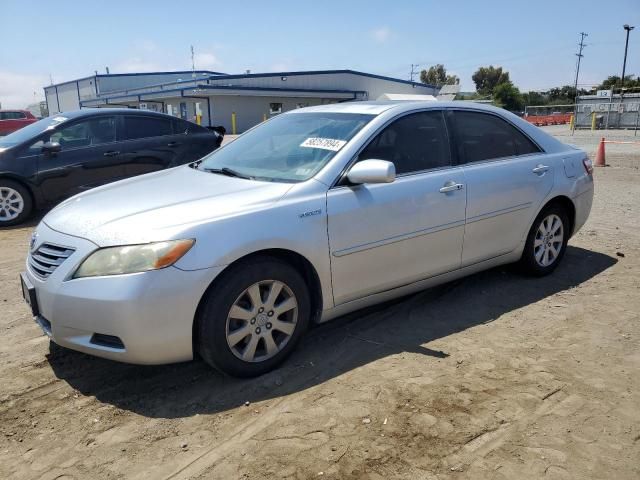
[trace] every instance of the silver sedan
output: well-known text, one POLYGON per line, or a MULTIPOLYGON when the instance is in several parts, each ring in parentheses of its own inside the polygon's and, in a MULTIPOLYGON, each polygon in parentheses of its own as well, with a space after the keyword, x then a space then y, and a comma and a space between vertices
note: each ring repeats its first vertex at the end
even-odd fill
POLYGON ((309 326, 373 304, 506 263, 518 262, 523 269, 536 277, 551 273, 560 263, 570 237, 586 222, 593 199, 592 165, 584 152, 563 144, 505 110, 462 102, 356 102, 307 108, 286 113, 260 125, 194 164, 122 181, 77 195, 52 210, 37 227, 32 239, 25 272, 21 276, 23 293, 43 331, 58 345, 126 363, 153 364, 187 361, 197 353, 209 364, 234 376, 254 376, 274 368, 290 354, 309 326))

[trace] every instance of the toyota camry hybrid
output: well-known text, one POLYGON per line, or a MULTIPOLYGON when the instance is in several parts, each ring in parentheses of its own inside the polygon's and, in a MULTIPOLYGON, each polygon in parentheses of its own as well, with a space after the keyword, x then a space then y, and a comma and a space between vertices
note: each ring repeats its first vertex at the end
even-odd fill
POLYGON ((153 364, 186 361, 198 354, 209 364, 233 376, 255 376, 271 370, 288 356, 311 324, 498 265, 518 262, 523 269, 537 277, 551 273, 563 258, 568 240, 586 222, 593 201, 592 165, 584 152, 560 142, 503 109, 462 102, 356 102, 306 108, 284 113, 260 125, 197 162, 101 186, 68 199, 47 214, 33 233, 25 271, 21 276, 22 290, 36 321, 53 342, 65 347, 122 362, 153 364))

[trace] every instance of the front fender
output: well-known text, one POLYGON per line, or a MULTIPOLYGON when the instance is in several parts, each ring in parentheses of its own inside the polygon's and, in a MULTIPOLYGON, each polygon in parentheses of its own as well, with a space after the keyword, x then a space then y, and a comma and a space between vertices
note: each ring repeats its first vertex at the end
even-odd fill
POLYGON ((270 249, 278 249, 291 251, 307 259, 317 272, 321 285, 325 309, 333 306, 331 286, 330 257, 327 233, 326 192, 320 189, 317 193, 300 197, 293 195, 294 199, 283 199, 271 208, 254 212, 245 212, 237 216, 217 220, 206 225, 200 225, 193 235, 197 243, 175 266, 184 270, 195 270, 214 267, 224 267, 253 253, 270 249))

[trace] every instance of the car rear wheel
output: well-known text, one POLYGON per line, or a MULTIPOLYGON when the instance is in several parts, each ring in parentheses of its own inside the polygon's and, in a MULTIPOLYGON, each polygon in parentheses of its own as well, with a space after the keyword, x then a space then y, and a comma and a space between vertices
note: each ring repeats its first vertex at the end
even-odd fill
POLYGON ((278 259, 269 257, 260 257, 237 265, 223 275, 207 293, 198 318, 198 347, 201 357, 210 365, 230 375, 242 377, 257 376, 272 370, 290 354, 308 326, 310 313, 309 293, 303 278, 292 266, 278 259))
POLYGON ((29 192, 21 184, 8 180, 0 179, 0 227, 18 224, 24 221, 30 215, 32 208, 32 201, 29 192))
POLYGON ((552 273, 560 262, 565 253, 569 235, 569 224, 568 217, 564 209, 558 205, 550 205, 542 210, 534 222, 528 235, 520 264, 527 273, 537 276, 543 276, 552 273))

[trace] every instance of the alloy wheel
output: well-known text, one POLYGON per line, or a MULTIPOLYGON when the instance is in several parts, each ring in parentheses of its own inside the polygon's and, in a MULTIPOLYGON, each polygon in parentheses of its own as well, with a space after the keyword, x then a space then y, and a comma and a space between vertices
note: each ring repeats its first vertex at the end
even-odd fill
POLYGON ((562 249, 564 237, 563 223, 560 217, 555 214, 550 214, 542 220, 537 230, 533 245, 534 249, 534 254, 536 262, 542 267, 546 267, 554 263, 557 259, 562 249))
POLYGON ((0 186, 0 222, 7 222, 15 219, 23 212, 24 206, 24 199, 20 193, 12 188, 4 186, 0 186))
POLYGON ((296 328, 298 313, 298 303, 292 291, 285 283, 274 280, 265 280, 253 284, 241 293, 234 302, 227 316, 226 327, 226 338, 228 346, 236 357, 247 362, 261 362, 272 358, 282 350, 291 338, 296 328))

